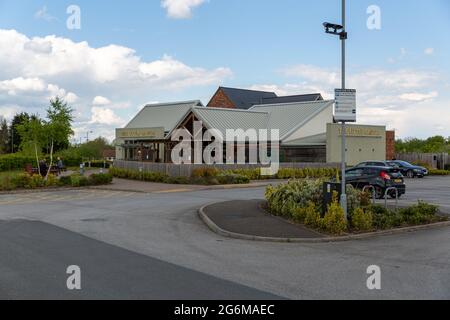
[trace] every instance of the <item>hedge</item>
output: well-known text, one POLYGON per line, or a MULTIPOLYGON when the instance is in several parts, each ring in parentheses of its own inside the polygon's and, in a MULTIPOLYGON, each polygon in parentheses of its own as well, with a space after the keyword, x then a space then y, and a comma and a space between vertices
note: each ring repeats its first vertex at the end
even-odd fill
MULTIPOLYGON (((36 158, 31 156, 24 155, 20 153, 15 153, 17 154, 0 155, 0 172, 19 170, 24 170, 27 164, 31 164, 33 167, 37 167, 36 158)), ((82 157, 72 154, 66 154, 64 152, 56 153, 53 157, 55 165, 57 157, 61 157, 65 166, 68 167, 78 167, 83 161, 82 157)), ((95 160, 91 162, 91 167, 98 168, 103 168, 104 164, 108 169, 112 163, 106 162, 105 164, 103 160, 95 160)), ((46 159, 49 164, 49 156, 40 156, 39 159, 46 159)), ((88 162, 83 162, 87 165, 88 165, 88 162)))
POLYGON ((21 154, 9 154, 7 155, 1 155, 0 158, 0 172, 9 171, 20 170, 24 170, 27 164, 31 164, 35 167, 37 166, 36 159, 35 157, 26 156, 21 154))
POLYGON ((109 173, 118 178, 146 181, 147 182, 152 182, 172 184, 185 184, 204 185, 247 184, 251 180, 244 176, 237 174, 222 172, 207 167, 194 170, 194 171, 191 177, 173 177, 157 172, 141 172, 134 170, 121 169, 113 167, 109 169, 109 173))
POLYGON ((448 170, 439 170, 431 169, 433 170, 429 170, 429 175, 432 176, 445 176, 450 175, 450 171, 448 170))
POLYGON ((19 189, 29 189, 46 188, 62 186, 80 187, 87 186, 93 186, 111 184, 113 177, 109 174, 94 174, 88 177, 82 176, 78 174, 74 174, 70 176, 64 176, 58 179, 55 175, 50 175, 46 181, 41 175, 31 175, 24 173, 11 175, 5 176, 0 179, 0 191, 9 191, 19 189))

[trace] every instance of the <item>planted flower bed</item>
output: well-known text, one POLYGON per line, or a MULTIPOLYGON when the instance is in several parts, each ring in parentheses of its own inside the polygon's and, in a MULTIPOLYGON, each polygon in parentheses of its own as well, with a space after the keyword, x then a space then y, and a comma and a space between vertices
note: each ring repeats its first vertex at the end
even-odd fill
POLYGON ((314 180, 304 179, 302 180, 292 180, 287 183, 276 186, 269 186, 266 190, 266 197, 268 209, 270 213, 323 232, 335 235, 341 235, 347 233, 357 233, 428 224, 448 220, 438 214, 438 207, 422 202, 410 207, 397 210, 388 209, 383 206, 371 204, 371 195, 351 187, 347 186, 349 218, 346 222, 343 211, 338 202, 336 193, 332 203, 327 208, 323 208, 323 180, 314 180), (325 216, 321 217, 321 212, 326 212, 325 216))
POLYGON ((93 174, 88 177, 82 176, 78 174, 74 174, 70 176, 65 176, 58 178, 53 175, 49 175, 47 179, 45 179, 40 175, 30 175, 26 173, 17 173, 19 174, 5 175, 0 179, 0 191, 8 191, 24 189, 54 188, 59 187, 75 187, 94 186, 110 184, 112 182, 113 176, 109 174, 93 174))
POLYGON ((206 167, 194 170, 191 177, 171 177, 162 173, 152 172, 141 172, 134 170, 130 170, 115 168, 110 168, 109 173, 118 178, 151 182, 173 184, 211 185, 243 184, 247 184, 251 181, 248 177, 230 172, 222 172, 214 168, 206 167))

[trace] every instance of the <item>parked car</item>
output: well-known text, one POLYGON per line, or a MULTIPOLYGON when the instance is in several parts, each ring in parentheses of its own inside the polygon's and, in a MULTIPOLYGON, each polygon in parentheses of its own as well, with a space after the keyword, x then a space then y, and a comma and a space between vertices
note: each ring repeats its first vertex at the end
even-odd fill
POLYGON ((365 161, 367 162, 363 162, 357 165, 356 167, 366 167, 371 166, 388 167, 392 167, 392 168, 400 170, 400 168, 397 164, 392 162, 393 161, 365 161))
MULTIPOLYGON (((362 166, 360 167, 355 167, 346 171, 346 181, 354 187, 360 189, 364 189, 365 186, 373 186, 377 199, 383 199, 387 190, 392 187, 397 189, 399 198, 406 193, 406 186, 404 182, 404 177, 401 172, 394 168, 385 166, 362 166)), ((391 198, 396 198, 396 192, 393 190, 387 192, 391 198)))
POLYGON ((428 175, 429 173, 427 169, 423 167, 414 165, 408 162, 399 160, 395 160, 393 161, 388 161, 388 164, 393 166, 396 165, 401 171, 403 175, 409 178, 420 177, 418 178, 423 178, 423 177, 428 175))

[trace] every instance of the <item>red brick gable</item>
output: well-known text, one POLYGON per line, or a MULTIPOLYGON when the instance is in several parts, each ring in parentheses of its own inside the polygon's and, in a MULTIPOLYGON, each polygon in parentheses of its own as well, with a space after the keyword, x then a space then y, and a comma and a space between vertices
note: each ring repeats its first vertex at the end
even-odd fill
POLYGON ((395 131, 387 131, 386 134, 386 160, 391 160, 395 159, 395 131))
POLYGON ((221 108, 236 109, 236 107, 223 91, 221 88, 220 88, 211 99, 207 106, 207 107, 216 108, 221 108))

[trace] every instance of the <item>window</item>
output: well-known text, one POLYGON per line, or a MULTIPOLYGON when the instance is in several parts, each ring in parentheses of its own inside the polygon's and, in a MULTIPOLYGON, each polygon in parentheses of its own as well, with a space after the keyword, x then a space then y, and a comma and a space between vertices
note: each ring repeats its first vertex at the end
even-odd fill
POLYGON ((363 169, 355 169, 348 171, 346 175, 348 177, 357 177, 362 175, 363 171, 363 169))

